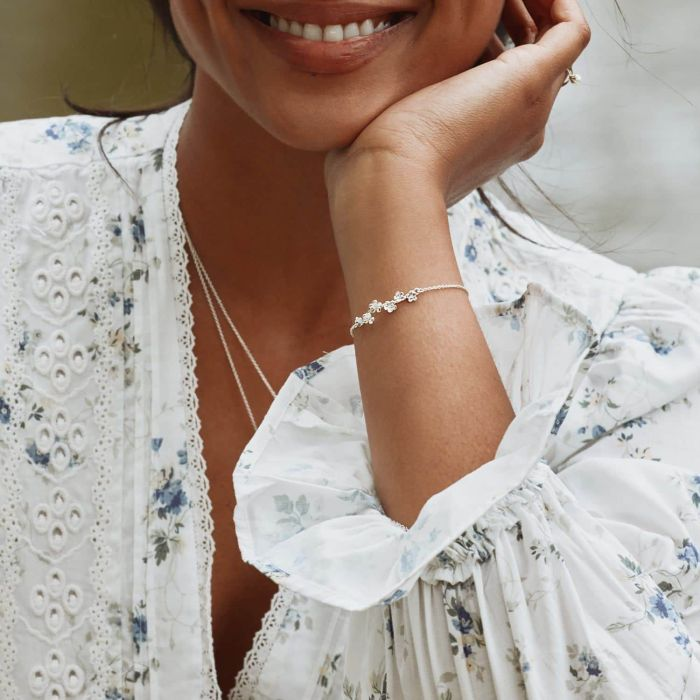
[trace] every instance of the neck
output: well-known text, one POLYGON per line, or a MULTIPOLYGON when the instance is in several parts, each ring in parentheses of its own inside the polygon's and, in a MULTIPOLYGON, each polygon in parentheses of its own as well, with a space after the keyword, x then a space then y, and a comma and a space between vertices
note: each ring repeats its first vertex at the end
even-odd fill
POLYGON ((343 324, 348 318, 336 318, 346 299, 342 272, 334 240, 323 173, 325 153, 296 150, 275 139, 250 117, 205 74, 197 75, 191 106, 180 131, 177 163, 181 207, 188 230, 203 262, 229 310, 239 318, 253 317, 256 313, 283 330, 291 327, 307 331, 324 323, 324 309, 330 322, 343 324))

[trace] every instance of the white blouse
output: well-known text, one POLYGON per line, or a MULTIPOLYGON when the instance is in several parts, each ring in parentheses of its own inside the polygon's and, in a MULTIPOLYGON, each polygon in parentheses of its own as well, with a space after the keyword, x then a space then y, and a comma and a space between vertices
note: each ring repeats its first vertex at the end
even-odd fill
MULTIPOLYGON (((492 460, 429 499, 410 530, 386 518, 375 493, 353 347, 346 344, 292 371, 234 468, 235 522, 243 556, 280 585, 228 700, 415 700, 700 698, 700 553, 700 269, 670 266, 642 274, 550 233, 521 214, 505 213, 510 223, 540 246, 511 233, 473 193, 448 210, 454 253, 516 415, 492 460)), ((191 303, 175 165, 177 138, 189 101, 158 115, 128 120, 106 134, 104 150, 129 187, 102 160, 95 139, 106 119, 77 116, 0 124, 0 699, 5 700, 87 698, 94 700, 186 700, 222 698, 213 663, 210 592, 212 524, 197 410, 191 303)))

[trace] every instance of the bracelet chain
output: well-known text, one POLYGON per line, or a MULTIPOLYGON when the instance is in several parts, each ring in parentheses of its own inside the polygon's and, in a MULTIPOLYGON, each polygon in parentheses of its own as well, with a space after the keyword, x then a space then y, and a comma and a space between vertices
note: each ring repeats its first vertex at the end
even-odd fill
POLYGON ((375 315, 383 311, 390 313, 394 312, 397 308, 398 304, 404 301, 413 302, 417 299, 420 294, 424 292, 439 289, 456 288, 463 289, 468 295, 468 290, 464 285, 454 284, 441 284, 425 287, 416 287, 409 290, 407 292, 397 291, 392 298, 381 302, 376 299, 372 300, 368 306, 368 310, 360 316, 356 316, 353 324, 350 328, 350 335, 354 337, 354 332, 357 327, 364 325, 369 325, 373 324, 375 315))

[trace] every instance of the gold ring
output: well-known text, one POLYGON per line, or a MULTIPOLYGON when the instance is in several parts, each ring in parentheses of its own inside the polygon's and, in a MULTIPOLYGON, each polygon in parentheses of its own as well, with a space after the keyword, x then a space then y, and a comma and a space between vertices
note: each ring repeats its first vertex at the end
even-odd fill
POLYGON ((566 76, 564 81, 562 85, 565 85, 569 83, 575 84, 581 81, 581 76, 573 71, 574 70, 570 67, 566 69, 566 76))

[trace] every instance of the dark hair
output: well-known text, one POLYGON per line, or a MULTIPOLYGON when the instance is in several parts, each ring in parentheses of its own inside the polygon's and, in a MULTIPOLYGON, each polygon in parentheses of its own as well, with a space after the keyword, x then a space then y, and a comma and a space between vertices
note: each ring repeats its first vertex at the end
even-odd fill
POLYGON ((132 117, 145 116, 162 112, 187 99, 192 96, 196 68, 195 64, 189 55, 176 30, 170 9, 169 0, 148 0, 154 16, 154 31, 159 27, 168 42, 172 44, 184 59, 188 69, 185 79, 183 88, 180 94, 162 103, 131 110, 90 107, 78 103, 72 100, 63 87, 62 90, 62 98, 66 105, 76 112, 93 116, 112 117, 112 121, 104 125, 99 134, 100 143, 105 131, 115 123, 132 117))
MULTIPOLYGON (((154 16, 154 31, 158 25, 168 41, 173 44, 188 66, 188 70, 182 92, 175 97, 162 103, 132 110, 116 109, 105 109, 90 107, 74 102, 63 89, 62 94, 64 102, 77 113, 113 118, 102 126, 98 135, 98 144, 101 154, 115 174, 123 180, 108 158, 103 147, 103 136, 110 127, 126 119, 160 113, 190 98, 193 93, 196 65, 187 51, 176 30, 170 8, 170 0, 148 0, 154 16)), ((506 228, 514 234, 532 243, 548 248, 552 247, 526 237, 515 228, 506 220, 482 187, 478 187, 476 191, 489 212, 506 228)), ((520 199, 500 176, 495 179, 502 189, 521 211, 531 217, 530 213, 520 199)), ((521 171, 538 192, 558 211, 566 218, 572 221, 571 217, 541 189, 525 169, 519 165, 521 171)))

